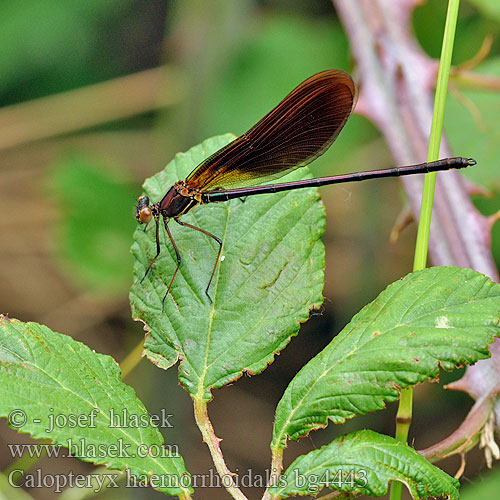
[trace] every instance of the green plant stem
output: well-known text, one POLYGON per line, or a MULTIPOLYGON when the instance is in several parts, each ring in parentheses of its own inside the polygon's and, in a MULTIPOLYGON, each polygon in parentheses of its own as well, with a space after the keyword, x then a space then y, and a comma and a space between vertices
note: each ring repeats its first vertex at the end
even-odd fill
POLYGON ((180 102, 184 94, 184 76, 174 67, 167 66, 147 70, 81 88, 5 107, 0 110, 0 150, 16 147, 38 140, 45 140, 63 134, 73 132, 158 109, 169 107, 180 102), (163 86, 164 90, 158 99, 159 90, 163 86), (162 82, 169 82, 164 86, 162 82))
POLYGON ((271 475, 268 486, 261 500, 271 500, 272 498, 268 490, 269 487, 277 483, 283 468, 283 447, 271 448, 272 454, 271 471, 271 475))
MULTIPOLYGON (((455 33, 459 4, 460 0, 450 0, 449 2, 437 82, 427 162, 438 160, 442 135, 447 91, 455 33)), ((426 268, 432 208, 436 177, 436 172, 425 175, 424 187, 418 229, 414 263, 414 271, 426 268)))
POLYGON ((125 358, 120 364, 122 375, 122 380, 138 365, 142 358, 142 354, 144 347, 144 339, 141 340, 134 348, 125 358))
POLYGON ((209 419, 207 409, 207 405, 206 401, 199 397, 193 397, 194 405, 194 411, 196 423, 201 432, 204 441, 207 445, 210 451, 216 469, 225 487, 232 497, 238 500, 247 500, 239 488, 237 487, 232 479, 234 475, 228 468, 225 462, 220 449, 220 439, 216 436, 212 425, 209 419))
MULTIPOLYGON (((439 68, 437 82, 427 161, 433 161, 438 159, 443 129, 444 115, 448 83, 460 0, 449 0, 439 68)), ((417 236, 413 271, 420 270, 426 267, 432 213, 432 209, 436 179, 436 173, 428 173, 425 178, 417 236)), ((412 388, 402 389, 396 421, 396 431, 395 435, 397 440, 406 443, 412 416, 412 408, 413 392, 412 388)), ((396 482, 391 487, 390 500, 400 500, 402 492, 402 483, 396 482)))

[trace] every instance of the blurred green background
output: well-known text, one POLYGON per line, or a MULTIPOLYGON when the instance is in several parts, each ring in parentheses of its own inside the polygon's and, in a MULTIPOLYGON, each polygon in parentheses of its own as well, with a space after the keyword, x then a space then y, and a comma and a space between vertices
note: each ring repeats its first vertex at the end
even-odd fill
MULTIPOLYGON (((130 248, 135 222, 133 211, 144 179, 162 169, 172 156, 210 136, 227 132, 242 134, 305 78, 328 67, 354 71, 348 42, 331 2, 324 0, 196 0, 176 1, 154 0, 0 0, 0 228, 0 311, 21 319, 43 323, 121 361, 142 338, 142 326, 131 321, 127 297, 132 275, 130 248)), ((415 228, 407 228, 394 246, 387 239, 405 201, 396 179, 322 189, 327 212, 325 304, 302 328, 300 334, 262 375, 244 379, 217 392, 209 409, 231 470, 262 472, 269 465, 273 410, 290 378, 313 356, 369 301, 389 283, 411 271, 415 228)), ((446 128, 455 153, 476 157, 481 168, 473 169, 471 180, 490 191, 490 197, 476 196, 475 203, 487 215, 500 210, 500 177, 496 168, 500 161, 499 92, 468 89, 453 93, 447 105, 446 128)), ((194 423, 189 397, 177 384, 175 368, 163 373, 145 360, 126 378, 153 414, 165 407, 174 417, 180 448, 190 473, 204 474, 212 465, 194 423)), ((373 125, 355 114, 335 144, 312 168, 316 176, 392 166, 391 159, 382 138, 373 125)), ((500 11, 498 0, 462 1, 454 59, 457 66, 473 58, 488 35, 493 37, 492 49, 476 71, 500 77, 500 11)), ((417 448, 443 438, 466 414, 472 402, 465 394, 446 392, 435 384, 417 388, 414 435, 417 448)), ((439 57, 447 1, 431 0, 418 7, 413 16, 413 32, 426 53, 439 57)), ((332 426, 288 447, 287 459, 327 442, 335 436, 364 426, 392 434, 395 409, 392 405, 386 411, 355 419, 341 428, 332 426)), ((71 460, 42 459, 43 473, 92 472, 93 466, 71 460)), ((101 494, 102 498, 162 498, 151 490, 122 489, 101 494)), ((485 468, 483 456, 477 450, 470 454, 465 476, 471 480, 485 468)), ((28 437, 16 434, 2 422, 0 430, 3 443, 31 442, 28 437)), ((500 228, 493 228, 492 248, 500 264, 500 228)), ((198 494, 204 498, 227 498, 226 493, 214 488, 198 494)), ((53 498, 52 490, 30 490, 35 499, 53 498)), ((3 469, 13 461, 4 445, 0 457, 3 469)), ((451 474, 458 468, 458 459, 442 463, 451 474)), ((458 378, 456 373, 441 376, 444 382, 458 378)))

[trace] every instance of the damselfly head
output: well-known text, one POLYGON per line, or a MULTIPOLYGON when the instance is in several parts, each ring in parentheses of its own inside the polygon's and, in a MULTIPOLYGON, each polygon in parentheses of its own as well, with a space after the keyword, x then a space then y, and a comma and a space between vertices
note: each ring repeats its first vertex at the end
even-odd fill
POLYGON ((135 216, 137 221, 142 224, 146 224, 150 222, 153 216, 153 212, 149 206, 150 201, 148 196, 142 195, 137 199, 137 204, 135 216))

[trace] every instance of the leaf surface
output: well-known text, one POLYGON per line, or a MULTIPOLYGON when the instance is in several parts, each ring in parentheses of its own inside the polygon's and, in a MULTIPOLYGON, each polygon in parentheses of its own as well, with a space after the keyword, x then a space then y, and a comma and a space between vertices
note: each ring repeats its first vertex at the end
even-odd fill
MULTIPOLYGON (((144 281, 139 283, 156 252, 153 223, 145 233, 142 228, 137 228, 132 249, 135 259, 135 281, 130 294, 133 316, 143 321, 150 332, 146 344, 146 354, 162 368, 167 368, 181 358, 179 379, 191 394, 209 400, 211 387, 220 387, 240 377, 244 372, 257 373, 263 370, 298 331, 300 322, 307 320, 311 308, 317 308, 322 303, 324 248, 320 239, 324 230, 324 210, 316 189, 302 189, 296 191, 266 195, 250 196, 245 199, 199 206, 183 217, 182 221, 204 229, 223 240, 223 257, 216 271, 210 291, 212 303, 204 293, 216 258, 218 246, 214 240, 198 232, 170 221, 169 226, 182 258, 182 263, 162 313, 162 300, 176 266, 175 253, 161 226, 161 253, 144 281)), ((210 139, 184 153, 178 154, 166 169, 145 182, 144 189, 152 201, 159 201, 175 181, 185 178, 197 164, 232 140, 234 136, 226 135, 210 139)), ((280 181, 303 178, 305 168, 283 177, 280 181)))
POLYGON ((325 487, 337 490, 379 497, 388 494, 389 481, 400 481, 407 486, 414 499, 433 497, 459 498, 459 482, 431 464, 413 449, 391 437, 382 435, 369 430, 363 430, 346 435, 319 449, 299 457, 293 462, 280 479, 279 484, 269 490, 277 498, 284 498, 294 495, 315 495, 325 487))
MULTIPOLYGON (((54 332, 45 326, 34 323, 26 323, 0 315, 0 415, 8 418, 10 426, 21 432, 30 434, 35 438, 49 438, 56 447, 67 447, 70 454, 82 460, 105 465, 114 470, 125 470, 139 481, 150 481, 156 489, 174 495, 189 491, 190 477, 185 468, 182 457, 177 453, 178 445, 175 441, 166 445, 158 428, 151 424, 150 416, 132 388, 122 382, 118 365, 112 357, 96 353, 83 344, 65 335, 54 332)), ((174 430, 164 429, 170 433, 167 438, 175 440, 174 430)))
POLYGON ((450 267, 434 267, 421 271, 415 272, 392 284, 372 302, 362 309, 332 342, 297 374, 287 388, 277 407, 272 447, 280 448, 285 445, 287 437, 295 440, 307 434, 310 430, 326 426, 328 419, 339 424, 356 415, 378 410, 399 397, 399 389, 436 377, 440 366, 448 370, 463 364, 470 364, 489 356, 488 345, 499 332, 500 300, 500 286, 481 274, 469 269, 450 267))

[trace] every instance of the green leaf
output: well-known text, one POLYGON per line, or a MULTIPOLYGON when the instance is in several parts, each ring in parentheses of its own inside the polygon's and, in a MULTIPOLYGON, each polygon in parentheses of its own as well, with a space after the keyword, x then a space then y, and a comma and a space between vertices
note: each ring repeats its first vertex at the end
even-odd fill
MULTIPOLYGON (((498 120, 498 94, 480 89, 470 88, 466 89, 460 89, 459 93, 450 93, 445 116, 445 128, 452 150, 458 154, 476 159, 478 163, 477 167, 465 170, 465 175, 474 182, 488 188, 500 188, 497 166, 500 161, 500 128, 498 120)), ((484 63, 479 67, 476 75, 478 79, 483 75, 500 79, 500 58, 496 58, 484 63)), ((460 79, 458 75, 458 82, 460 85, 460 79)), ((500 2, 496 4, 500 7, 500 2)))
POLYGON ((500 5, 498 0, 469 0, 469 2, 473 4, 484 14, 496 20, 497 22, 500 21, 500 5))
POLYGON ((112 32, 108 28, 110 22, 116 27, 123 25, 127 18, 127 13, 134 5, 132 0, 91 0, 83 2, 79 0, 69 0, 62 2, 55 0, 18 0, 14 2, 0 2, 0 45, 3 49, 0 61, 0 92, 10 91, 16 101, 52 93, 120 74, 118 60, 121 53, 118 48, 114 48, 112 32))
POLYGON ((363 430, 346 435, 319 449, 297 458, 290 466, 279 480, 279 484, 270 489, 271 494, 277 498, 285 498, 292 495, 315 495, 325 487, 347 492, 359 493, 377 497, 387 494, 389 481, 400 481, 407 486, 414 499, 433 497, 459 498, 459 481, 449 476, 444 472, 431 464, 415 450, 391 437, 378 434, 369 430, 363 430))
MULTIPOLYGON (((147 356, 164 369, 181 359, 179 378, 190 393, 209 400, 211 387, 219 387, 240 377, 243 372, 258 373, 273 361, 275 353, 286 346, 291 336, 297 333, 300 323, 308 318, 309 310, 322 303, 324 248, 320 238, 324 230, 324 211, 316 189, 303 189, 292 192, 248 197, 244 202, 237 200, 198 207, 181 219, 214 234, 223 240, 223 259, 217 268, 210 291, 212 304, 204 293, 216 258, 218 246, 211 238, 170 221, 171 230, 183 260, 162 313, 162 301, 176 265, 174 252, 161 226, 161 253, 145 280, 139 283, 155 254, 154 224, 145 232, 138 227, 132 249, 136 262, 134 269, 135 281, 131 291, 132 317, 141 319, 149 332, 146 345, 147 356)), ((210 139, 182 154, 178 154, 165 170, 145 182, 144 189, 153 201, 158 201, 175 181, 183 178, 206 157, 228 143, 234 137, 226 135, 210 139)), ((287 176, 287 180, 303 178, 297 171, 287 176)))
POLYGON ((491 499, 496 498, 500 489, 500 470, 495 466, 492 470, 486 471, 482 471, 480 475, 469 481, 467 483, 462 489, 461 494, 461 500, 491 499))
POLYGON ((60 160, 51 171, 47 182, 50 193, 59 205, 61 217, 57 220, 55 231, 57 244, 52 247, 62 267, 66 269, 69 276, 83 287, 102 292, 122 294, 124 289, 129 286, 132 267, 132 259, 129 252, 130 236, 135 227, 134 221, 132 216, 134 192, 123 178, 127 175, 122 171, 119 175, 106 165, 87 154, 73 152, 60 160))
MULTIPOLYGON (((189 491, 189 478, 181 456, 176 453, 177 445, 164 445, 164 439, 158 428, 150 423, 150 416, 131 388, 121 381, 119 367, 112 357, 94 353, 85 345, 36 323, 26 323, 0 315, 0 415, 9 418, 10 426, 21 432, 30 434, 35 438, 48 438, 57 446, 67 447, 72 455, 82 460, 104 465, 113 470, 127 470, 130 476, 142 480, 152 480, 156 489, 174 495, 189 491)), ((177 437, 172 433, 167 436, 171 439, 177 437)))
POLYGON ((436 267, 412 273, 392 284, 373 301, 362 309, 333 341, 298 373, 289 385, 277 407, 273 440, 273 448, 284 447, 287 436, 295 440, 307 434, 310 430, 326 426, 328 419, 339 424, 356 415, 378 410, 399 397, 398 388, 404 388, 437 377, 440 365, 448 371, 461 364, 471 364, 489 355, 488 345, 499 332, 500 298, 500 286, 483 275, 468 269, 449 267, 436 267))
MULTIPOLYGON (((484 13, 488 10, 491 14, 490 20, 475 9, 470 7, 469 2, 464 3, 463 8, 460 9, 458 19, 458 28, 455 34, 455 38, 452 62, 455 66, 468 61, 476 56, 485 37, 491 35, 496 38, 500 27, 494 20, 493 11, 489 9, 483 9, 484 13)), ((444 32, 445 21, 447 14, 448 3, 441 0, 428 0, 424 2, 418 2, 418 5, 414 4, 409 8, 413 9, 413 30, 419 44, 426 53, 432 58, 438 59, 440 55, 444 32)), ((486 3, 495 4, 498 13, 498 0, 470 0, 478 5, 482 3, 486 5, 486 3)), ((494 48, 492 53, 497 52, 494 48)))

